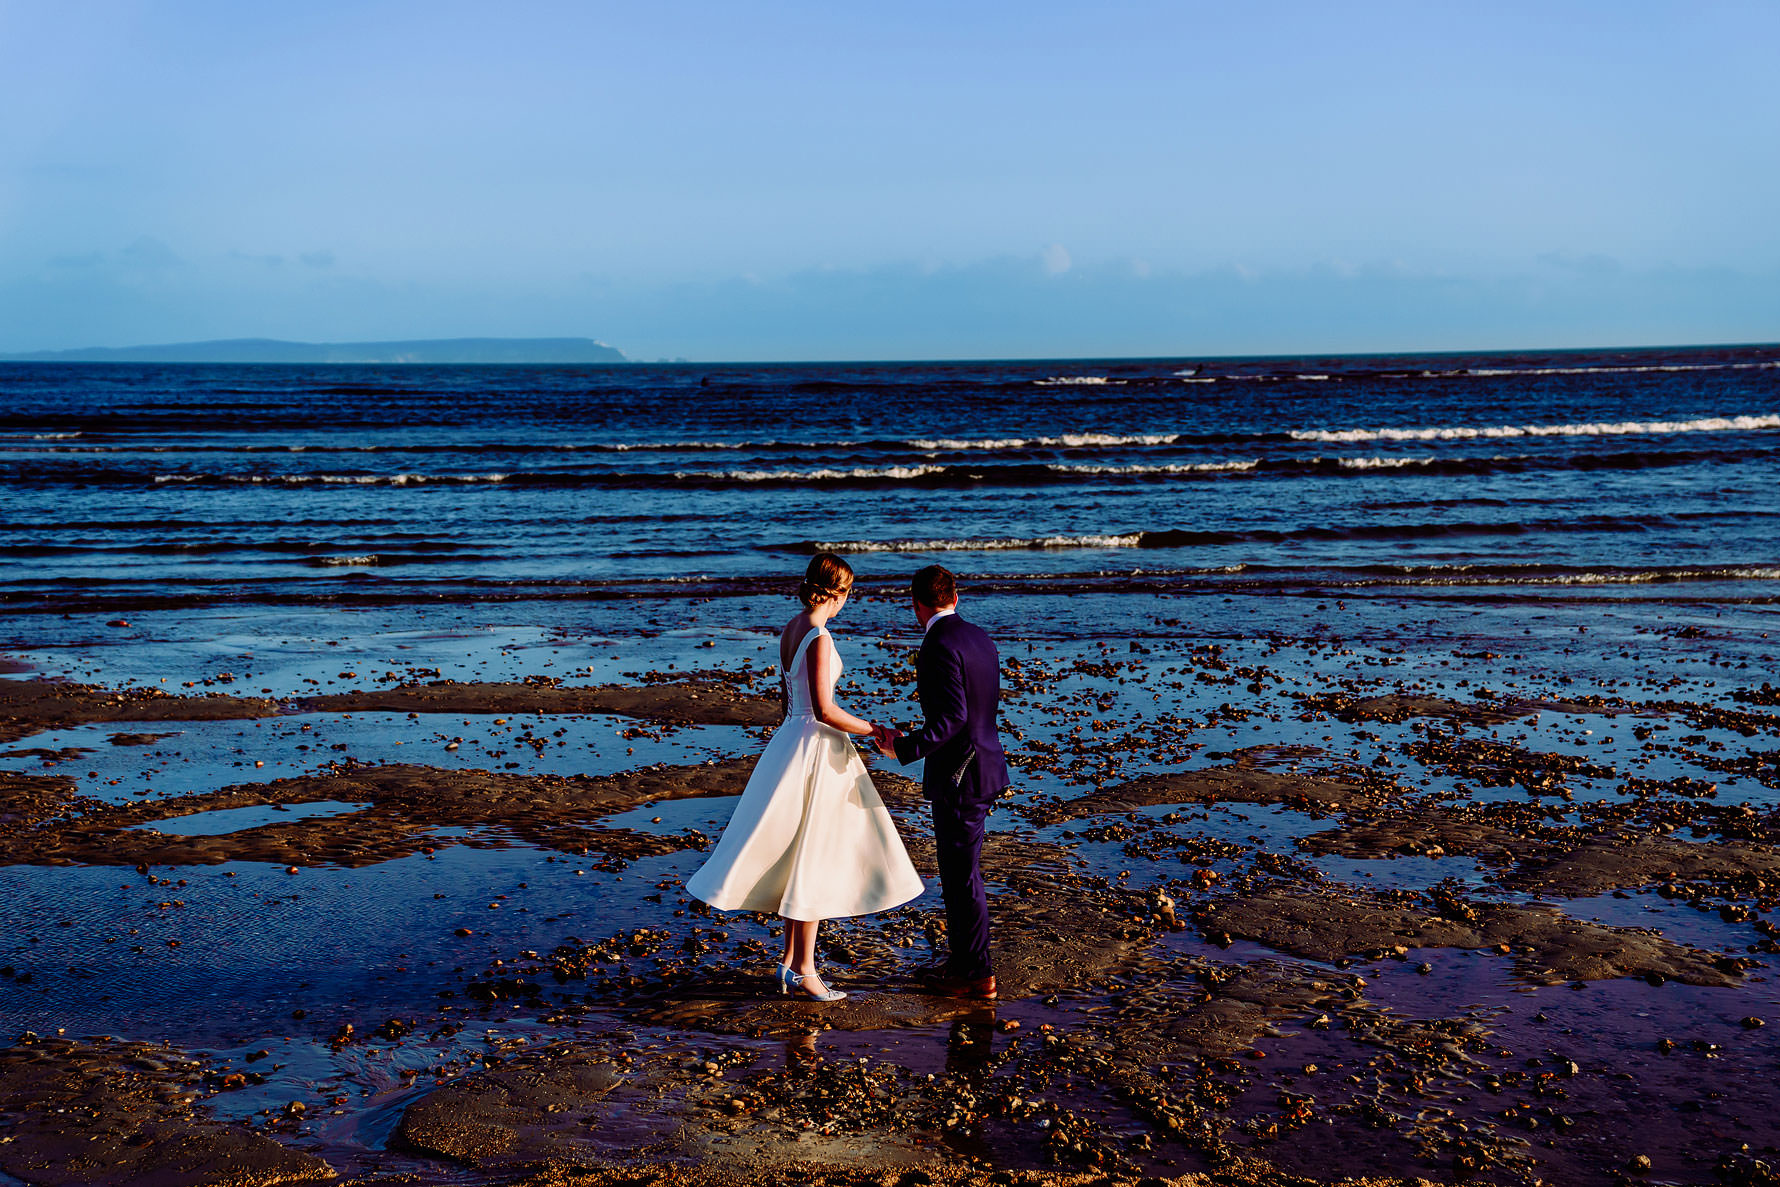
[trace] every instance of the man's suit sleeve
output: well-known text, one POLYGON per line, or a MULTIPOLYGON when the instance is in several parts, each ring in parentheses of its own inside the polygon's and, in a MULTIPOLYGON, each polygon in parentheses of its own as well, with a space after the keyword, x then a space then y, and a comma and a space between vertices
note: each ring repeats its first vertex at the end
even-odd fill
POLYGON ((962 731, 967 723, 966 691, 960 655, 950 649, 934 649, 938 652, 930 660, 932 667, 924 686, 926 719, 920 731, 899 737, 895 743, 896 756, 903 765, 926 757, 962 731))

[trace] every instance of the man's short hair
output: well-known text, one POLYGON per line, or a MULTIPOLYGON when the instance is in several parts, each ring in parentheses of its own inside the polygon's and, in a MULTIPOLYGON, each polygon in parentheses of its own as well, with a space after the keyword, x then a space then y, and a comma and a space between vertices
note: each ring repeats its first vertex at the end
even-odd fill
POLYGON ((952 604, 957 598, 955 578, 951 572, 939 565, 931 565, 918 570, 911 582, 911 593, 914 599, 923 605, 938 609, 952 604))

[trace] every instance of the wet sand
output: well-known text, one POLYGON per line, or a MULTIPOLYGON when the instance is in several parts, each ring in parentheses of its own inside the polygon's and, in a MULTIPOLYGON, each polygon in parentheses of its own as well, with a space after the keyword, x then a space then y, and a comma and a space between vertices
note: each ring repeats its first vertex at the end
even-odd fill
MULTIPOLYGON (((0 899, 7 939, 0 943, 0 1183, 1050 1184, 1398 1182, 1772 1182, 1780 1136, 1772 911, 1780 901, 1780 712, 1757 630, 1720 628, 1684 657, 1633 654, 1638 613, 1550 609, 1539 639, 1516 640, 1485 614, 1443 633, 1370 609, 1379 639, 1364 645, 1332 629, 1190 635, 1162 605, 1115 643, 1002 630, 1015 779, 985 851, 1002 999, 973 1004, 921 994, 912 973, 945 945, 925 810, 910 774, 867 756, 931 891, 907 908, 824 926, 821 959, 850 999, 827 1007, 765 993, 777 942, 773 920, 710 911, 681 888, 718 832, 777 711, 767 605, 750 632, 650 636, 642 669, 583 664, 570 632, 504 648, 486 679, 437 678, 460 643, 442 635, 410 660, 426 673, 330 693, 313 685, 360 672, 382 642, 342 635, 245 694, 167 693, 104 673, 141 671, 127 640, 0 681, 0 899)), ((864 598, 843 638, 854 707, 908 719, 913 638, 890 602, 864 598)), ((168 687, 216 688, 216 662, 196 651, 168 687)), ((753 621, 735 604, 703 608, 711 622, 753 621)))

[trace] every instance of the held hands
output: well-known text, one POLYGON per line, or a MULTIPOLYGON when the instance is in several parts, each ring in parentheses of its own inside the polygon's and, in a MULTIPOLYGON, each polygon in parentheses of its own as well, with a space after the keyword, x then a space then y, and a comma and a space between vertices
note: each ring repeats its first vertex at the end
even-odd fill
POLYGON ((892 726, 885 724, 874 724, 872 728, 872 736, 876 744, 881 751, 888 755, 895 756, 895 740, 901 736, 901 732, 892 726))

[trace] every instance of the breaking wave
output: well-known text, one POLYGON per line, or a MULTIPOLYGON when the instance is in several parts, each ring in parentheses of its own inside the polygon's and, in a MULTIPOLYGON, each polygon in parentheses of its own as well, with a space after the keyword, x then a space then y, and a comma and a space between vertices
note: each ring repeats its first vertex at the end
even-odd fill
POLYGON ((404 473, 383 475, 324 473, 267 475, 190 473, 186 474, 162 474, 154 476, 153 484, 253 485, 309 486, 314 485, 399 486, 433 484, 461 485, 505 482, 512 476, 506 473, 460 474, 436 474, 404 473))
POLYGON ((1293 430, 1288 434, 1294 440, 1334 443, 1347 443, 1371 441, 1434 441, 1560 437, 1590 437, 1632 435, 1665 435, 1702 432, 1753 431, 1780 428, 1780 414, 1703 418, 1679 421, 1638 421, 1543 425, 1465 427, 1368 428, 1333 430, 1293 430))
POLYGON ((805 541, 772 549, 791 552, 884 553, 975 552, 1092 549, 1170 549, 1246 545, 1270 545, 1308 541, 1394 541, 1451 537, 1520 536, 1544 533, 1647 532, 1654 526, 1649 520, 1609 516, 1584 516, 1573 519, 1430 523, 1386 523, 1270 529, 1155 529, 1123 532, 1004 537, 805 541))
POLYGON ((807 552, 829 551, 839 553, 906 553, 1130 548, 1141 547, 1143 532, 1112 535, 1063 535, 1022 538, 942 539, 879 541, 862 540, 846 541, 812 541, 789 547, 788 551, 807 552))
POLYGON ((1772 447, 1731 450, 1633 450, 1610 452, 1424 456, 1267 456, 1198 462, 1114 463, 993 460, 880 465, 657 470, 604 468, 483 472, 312 473, 154 473, 106 469, 41 476, 38 481, 98 483, 103 485, 310 487, 506 486, 561 489, 670 489, 675 487, 746 488, 770 486, 1000 486, 1037 488, 1070 483, 1213 479, 1230 476, 1327 477, 1400 474, 1453 475, 1554 471, 1641 470, 1706 463, 1731 464, 1775 457, 1772 447))

